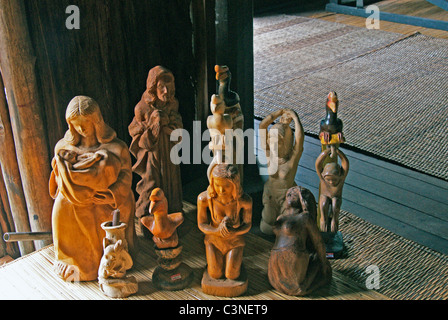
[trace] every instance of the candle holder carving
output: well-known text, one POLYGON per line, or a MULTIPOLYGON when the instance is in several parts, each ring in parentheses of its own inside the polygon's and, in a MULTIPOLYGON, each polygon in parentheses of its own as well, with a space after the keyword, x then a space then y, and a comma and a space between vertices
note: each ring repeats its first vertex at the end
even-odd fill
POLYGON ((128 244, 125 238, 126 223, 120 222, 119 217, 119 210, 113 211, 113 220, 105 222, 101 224, 102 229, 106 232, 106 236, 103 240, 104 251, 98 272, 98 281, 100 289, 105 295, 114 298, 124 298, 138 291, 138 284, 134 276, 126 276, 126 271, 132 267, 133 263, 132 259, 128 251, 128 244))
POLYGON ((157 288, 167 290, 179 290, 183 289, 189 285, 193 279, 193 274, 192 270, 189 266, 182 262, 181 255, 183 247, 179 243, 177 228, 182 224, 184 220, 182 212, 168 214, 168 203, 166 198, 162 189, 156 188, 151 192, 150 201, 151 201, 149 210, 150 214, 141 218, 141 223, 153 234, 153 238, 155 251, 158 257, 158 265, 154 271, 152 278, 153 283, 157 288))

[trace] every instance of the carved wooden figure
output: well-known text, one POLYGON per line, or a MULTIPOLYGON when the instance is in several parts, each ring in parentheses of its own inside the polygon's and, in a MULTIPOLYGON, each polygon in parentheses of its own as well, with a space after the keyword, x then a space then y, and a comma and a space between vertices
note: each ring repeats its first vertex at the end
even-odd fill
POLYGON ((231 164, 218 164, 213 169, 210 176, 210 184, 207 190, 201 193, 198 197, 197 207, 198 213, 198 227, 205 235, 204 241, 206 252, 207 267, 202 277, 202 289, 206 294, 229 297, 239 296, 247 290, 247 276, 242 265, 243 259, 243 250, 245 245, 244 236, 250 230, 252 221, 252 198, 242 191, 239 179, 239 173, 237 167, 231 164))
POLYGON ((341 166, 337 162, 329 162, 323 166, 324 162, 330 156, 331 149, 326 149, 320 154, 315 163, 316 171, 320 180, 320 194, 319 198, 320 220, 320 231, 325 232, 329 231, 332 233, 336 233, 339 228, 339 214, 342 202, 342 194, 343 186, 349 170, 349 162, 344 153, 338 148, 335 149, 336 154, 341 160, 341 166))
POLYGON ((158 257, 158 265, 153 274, 152 280, 157 288, 168 290, 180 290, 188 286, 191 282, 193 278, 193 273, 190 267, 183 263, 181 257, 182 247, 179 243, 177 228, 184 222, 183 213, 179 212, 168 214, 168 203, 163 191, 159 187, 152 191, 150 198, 151 203, 149 210, 150 214, 141 218, 142 224, 153 234, 153 238, 155 245, 155 250, 158 257))
POLYGON ((325 244, 315 223, 316 211, 316 202, 312 193, 307 189, 296 186, 288 190, 285 202, 285 213, 279 216, 276 221, 274 227, 276 239, 270 255, 268 267, 268 277, 271 284, 275 289, 283 293, 294 296, 301 296, 306 295, 320 287, 330 283, 332 276, 331 266, 326 258, 325 244))
POLYGON ((133 262, 128 250, 128 244, 125 235, 127 224, 120 221, 120 211, 116 209, 113 213, 113 220, 105 222, 101 224, 102 229, 106 232, 106 236, 103 240, 103 244, 104 252, 100 264, 98 272, 98 281, 100 289, 105 295, 114 298, 124 298, 138 291, 138 284, 134 276, 126 276, 126 272, 133 266, 133 262))
POLYGON ((264 186, 263 197, 263 207, 260 228, 262 232, 269 235, 273 235, 272 228, 277 218, 282 212, 286 193, 288 189, 295 185, 294 179, 296 174, 299 161, 303 152, 304 136, 303 128, 299 118, 295 111, 288 109, 282 109, 269 114, 259 125, 261 144, 265 151, 267 160, 269 178, 264 186), (280 121, 272 126, 268 132, 268 126, 280 117, 280 121), (290 127, 291 120, 295 122, 295 134, 290 127))
POLYGON ((136 158, 132 171, 141 176, 141 180, 137 183, 136 190, 139 195, 136 206, 136 217, 145 216, 149 209, 151 192, 156 188, 162 188, 168 200, 169 208, 169 213, 182 211, 182 188, 180 167, 172 162, 170 155, 171 148, 178 142, 169 141, 172 131, 183 127, 181 115, 178 111, 179 106, 178 101, 175 97, 175 80, 173 74, 163 66, 156 66, 149 71, 147 81, 147 89, 143 94, 141 100, 134 109, 135 115, 132 122, 128 128, 132 141, 130 147, 131 154, 136 158))
MULTIPOLYGON (((243 169, 244 151, 243 147, 244 143, 242 130, 244 129, 244 118, 240 103, 239 95, 230 89, 231 78, 232 76, 228 66, 215 65, 216 79, 218 82, 218 97, 223 101, 225 106, 224 113, 225 114, 230 116, 232 120, 232 129, 234 130, 233 149, 232 157, 228 156, 227 158, 231 159, 231 163, 237 166, 239 171, 241 184, 243 180, 243 169)), ((230 161, 226 162, 230 164, 230 161)))
POLYGON ((209 129, 210 133, 211 140, 209 144, 209 148, 213 151, 213 159, 209 166, 207 175, 209 176, 212 168, 217 164, 226 162, 225 154, 226 146, 226 130, 233 130, 233 121, 232 117, 228 114, 224 114, 226 106, 222 97, 218 95, 213 95, 211 99, 211 103, 210 107, 211 109, 212 115, 207 118, 207 128, 209 129))
POLYGON ((50 193, 55 200, 52 213, 53 240, 55 251, 55 270, 60 277, 66 280, 73 280, 88 281, 97 279, 99 265, 103 251, 102 240, 106 234, 101 227, 102 223, 109 220, 111 210, 120 209, 122 221, 128 225, 126 229, 126 239, 129 245, 130 253, 133 254, 135 247, 134 243, 135 231, 132 221, 135 213, 135 201, 131 187, 132 181, 131 160, 129 152, 125 143, 117 138, 115 131, 104 122, 99 106, 93 99, 83 96, 79 96, 72 99, 66 110, 66 118, 69 128, 64 137, 55 145, 55 155, 52 161, 52 171, 49 183, 50 193))
POLYGON ((339 119, 337 115, 339 103, 337 93, 333 91, 328 94, 327 98, 326 109, 326 117, 320 121, 320 131, 319 136, 321 140, 322 144, 327 145, 331 144, 332 145, 342 143, 346 141, 343 135, 343 124, 341 119, 339 119))

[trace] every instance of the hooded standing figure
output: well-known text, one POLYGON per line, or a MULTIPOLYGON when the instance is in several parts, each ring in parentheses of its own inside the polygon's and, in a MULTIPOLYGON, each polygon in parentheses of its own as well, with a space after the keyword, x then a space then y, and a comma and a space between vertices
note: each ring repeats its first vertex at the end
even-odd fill
POLYGON ((171 148, 180 141, 170 141, 170 136, 173 130, 183 128, 182 119, 178 111, 179 106, 175 94, 175 85, 173 73, 161 66, 156 66, 149 71, 147 82, 147 89, 143 94, 141 101, 136 105, 134 119, 128 128, 132 140, 130 148, 131 154, 137 159, 131 170, 141 176, 141 180, 137 183, 136 190, 139 195, 136 205, 136 216, 140 218, 149 213, 150 197, 152 191, 156 188, 161 188, 164 192, 169 204, 168 213, 178 212, 182 211, 182 188, 180 166, 173 163, 170 157, 171 148))

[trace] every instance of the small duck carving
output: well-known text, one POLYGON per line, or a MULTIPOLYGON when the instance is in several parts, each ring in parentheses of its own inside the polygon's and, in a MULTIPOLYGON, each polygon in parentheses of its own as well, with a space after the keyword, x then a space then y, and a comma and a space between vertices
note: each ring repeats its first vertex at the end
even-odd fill
POLYGON ((184 222, 183 212, 179 212, 168 214, 168 203, 166 198, 162 189, 157 188, 152 191, 150 198, 151 203, 149 210, 150 215, 145 216, 140 219, 142 223, 153 235, 153 239, 157 248, 161 249, 172 248, 176 247, 178 244, 177 228, 184 222))
POLYGON ((336 134, 338 138, 338 142, 341 143, 346 142, 342 132, 343 128, 342 120, 337 117, 338 106, 339 104, 338 97, 336 92, 333 91, 328 94, 327 98, 326 109, 326 117, 320 121, 320 131, 319 136, 326 144, 330 144, 332 136, 336 134))

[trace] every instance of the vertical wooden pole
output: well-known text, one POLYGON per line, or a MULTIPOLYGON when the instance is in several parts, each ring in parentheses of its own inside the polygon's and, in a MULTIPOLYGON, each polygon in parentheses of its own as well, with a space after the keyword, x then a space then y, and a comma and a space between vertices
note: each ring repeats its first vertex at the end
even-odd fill
MULTIPOLYGON (((17 244, 12 242, 4 243, 3 236, 4 233, 14 231, 14 223, 12 215, 11 208, 9 204, 7 192, 2 172, 0 169, 0 234, 1 238, 0 241, 6 250, 6 254, 15 259, 20 256, 19 248, 17 244)), ((0 259, 2 256, 0 254, 0 259)), ((1 169, 1 164, 0 168, 1 169)))
POLYGON ((202 121, 202 125, 205 125, 208 113, 209 106, 208 101, 209 100, 208 93, 208 76, 207 41, 206 8, 205 0, 193 0, 192 4, 193 22, 194 44, 194 50, 196 69, 196 120, 202 121))
MULTIPOLYGON (((53 201, 49 195, 48 184, 50 173, 50 167, 49 150, 43 126, 41 104, 37 88, 35 70, 35 59, 30 39, 23 0, 0 0, 0 64, 7 93, 7 98, 17 156, 23 189, 27 205, 31 230, 35 232, 51 231, 51 216, 53 201)), ((36 248, 41 248, 49 243, 44 241, 35 241, 36 248)))
MULTIPOLYGON (((8 199, 11 210, 11 214, 14 222, 15 230, 10 230, 8 231, 25 232, 31 232, 25 198, 22 187, 22 183, 18 166, 12 131, 2 76, 0 74, 0 155, 1 171, 7 192, 8 199)), ((19 246, 21 254, 24 255, 34 251, 34 246, 32 242, 19 242, 19 246)))
POLYGON ((232 74, 231 86, 232 90, 238 93, 240 97, 240 103, 244 116, 244 129, 254 128, 254 70, 253 47, 253 0, 237 1, 239 0, 218 0, 215 7, 216 13, 216 64, 228 66, 232 74))

